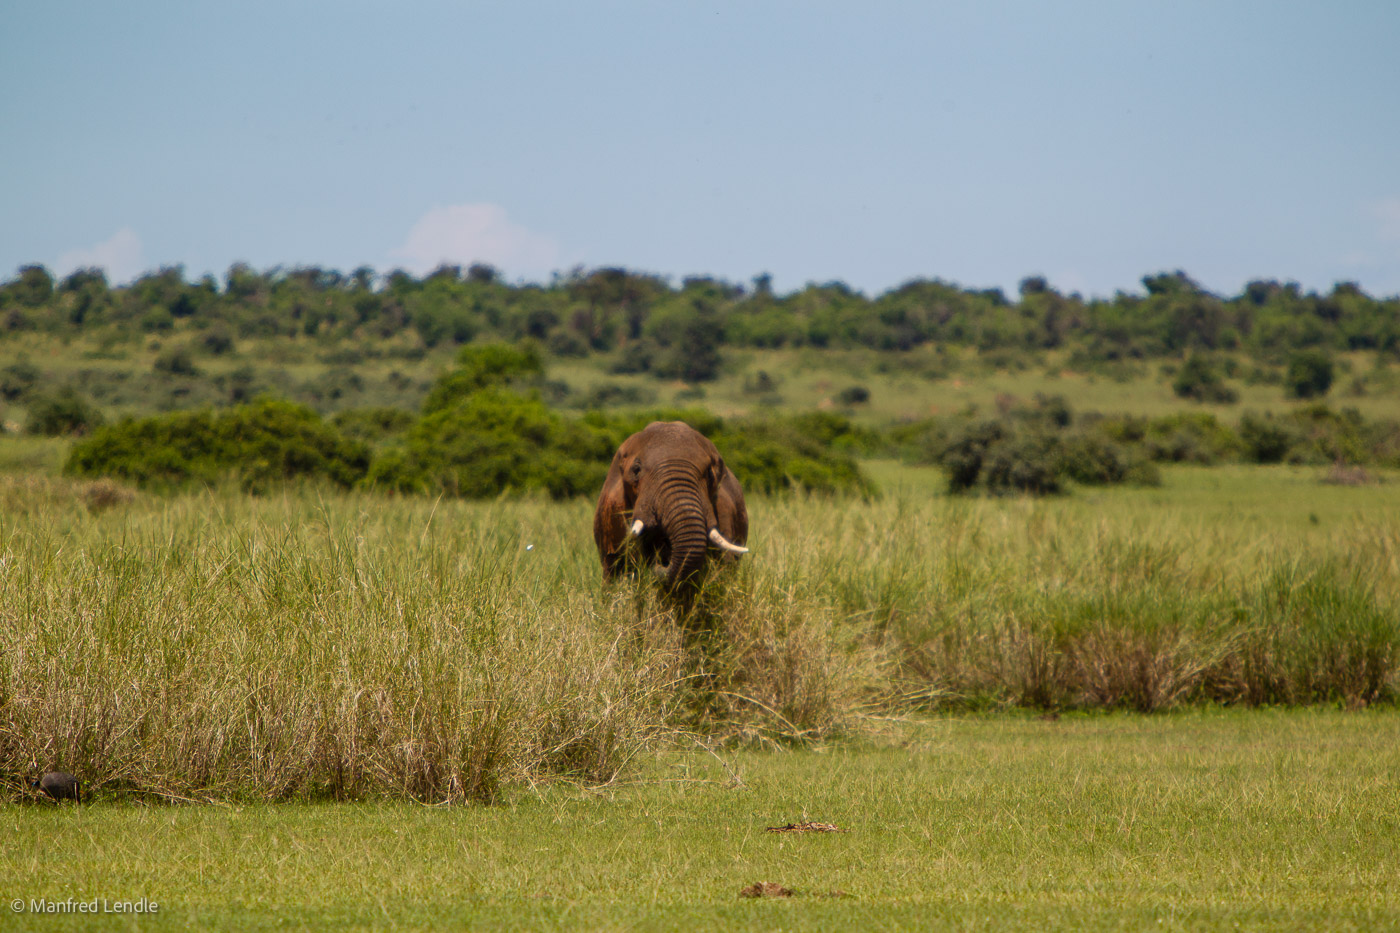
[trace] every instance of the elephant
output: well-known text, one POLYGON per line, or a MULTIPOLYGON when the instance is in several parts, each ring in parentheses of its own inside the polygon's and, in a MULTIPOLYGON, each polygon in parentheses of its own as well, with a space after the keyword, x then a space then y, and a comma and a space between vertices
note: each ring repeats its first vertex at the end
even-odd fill
POLYGON ((684 422, 654 422, 625 440, 615 454, 598 500, 593 529, 605 580, 614 579, 625 570, 629 542, 636 546, 639 561, 653 566, 669 590, 696 580, 706 567, 709 554, 732 561, 747 553, 748 515, 740 482, 726 466, 714 443, 684 422))

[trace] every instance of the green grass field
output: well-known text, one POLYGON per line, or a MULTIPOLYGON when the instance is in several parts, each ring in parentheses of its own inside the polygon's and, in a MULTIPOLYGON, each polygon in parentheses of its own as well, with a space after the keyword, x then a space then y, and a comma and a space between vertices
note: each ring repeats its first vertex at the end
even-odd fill
MULTIPOLYGON (((14 899, 155 900, 160 912, 132 928, 301 929, 756 929, 1375 930, 1400 925, 1400 888, 1394 883, 1400 836, 1400 718, 1394 711, 1204 711, 1157 716, 1082 715, 1050 720, 1007 715, 873 723, 865 739, 797 752, 664 752, 612 786, 590 789, 558 784, 517 790, 497 806, 436 808, 403 803, 221 806, 10 806, 0 810, 2 910, 14 899), (773 835, 764 829, 806 819, 835 823, 842 834, 773 835), (758 881, 774 881, 796 892, 791 899, 741 899, 739 890, 758 881)), ((114 919, 25 915, 6 915, 5 929, 122 929, 114 919)))

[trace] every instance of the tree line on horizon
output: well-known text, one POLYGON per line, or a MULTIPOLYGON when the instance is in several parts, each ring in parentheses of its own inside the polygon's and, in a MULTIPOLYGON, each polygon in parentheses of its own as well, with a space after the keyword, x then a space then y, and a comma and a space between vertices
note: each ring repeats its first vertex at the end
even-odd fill
POLYGON ((1074 359, 1086 364, 1230 350, 1277 364, 1297 350, 1375 350, 1400 355, 1400 296, 1373 298, 1354 283, 1339 282, 1326 294, 1303 290, 1295 282, 1250 281, 1237 296, 1213 295, 1181 271, 1143 276, 1144 294, 1117 293, 1110 299, 1060 293, 1041 275, 1024 278, 1014 298, 998 288, 971 289, 938 279, 915 279, 871 298, 837 280, 778 295, 765 274, 744 285, 704 276, 686 277, 678 286, 665 277, 618 268, 577 269, 546 284, 510 284, 489 264, 447 265, 420 277, 398 269, 381 276, 367 266, 348 274, 316 267, 256 270, 242 263, 231 266, 221 283, 210 274, 188 281, 181 266, 161 268, 123 286, 111 287, 101 269, 80 269, 58 280, 42 265, 26 265, 0 286, 0 336, 26 330, 60 334, 99 332, 132 339, 172 331, 179 322, 203 331, 211 351, 237 338, 314 337, 330 340, 415 335, 427 346, 532 338, 558 357, 612 353, 614 372, 640 372, 695 381, 714 377, 722 348, 830 347, 902 352, 931 344, 976 348, 980 351, 1070 349, 1074 359))

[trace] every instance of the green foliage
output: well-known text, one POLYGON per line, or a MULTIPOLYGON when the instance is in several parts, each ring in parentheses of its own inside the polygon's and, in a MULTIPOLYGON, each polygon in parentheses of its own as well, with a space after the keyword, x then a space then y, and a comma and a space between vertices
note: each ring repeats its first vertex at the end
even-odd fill
POLYGON ((1057 439, 1049 434, 1027 430, 1013 433, 987 449, 979 480, 986 490, 995 493, 1015 492, 1036 495, 1056 494, 1062 491, 1061 460, 1057 439))
POLYGON ((623 347, 617 357, 609 367, 609 372, 616 374, 634 374, 646 372, 650 370, 657 351, 656 345, 650 340, 643 339, 630 342, 623 347))
POLYGON ((9 402, 23 401, 37 383, 41 375, 41 370, 27 359, 21 359, 0 369, 0 397, 9 402))
POLYGON ((728 347, 860 347, 897 353, 928 346, 977 348, 988 366, 1015 371, 1025 369, 1044 349, 1065 348, 1074 364, 1121 378, 1146 358, 1230 349, 1276 366, 1300 350, 1335 352, 1364 349, 1393 352, 1400 347, 1400 298, 1374 298, 1350 283, 1338 283, 1330 294, 1305 293, 1294 283, 1252 282, 1236 297, 1212 295, 1180 270, 1143 277, 1144 294, 1120 293, 1106 301, 1061 294, 1042 275, 1025 278, 1015 301, 997 289, 969 289, 939 280, 916 279, 871 298, 839 282, 815 283, 781 296, 760 276, 750 290, 712 278, 686 278, 678 287, 664 279, 616 268, 577 271, 545 285, 508 285, 494 269, 445 267, 419 278, 399 270, 388 273, 377 291, 374 271, 363 266, 350 275, 314 267, 257 271, 239 263, 229 269, 222 293, 210 277, 188 283, 179 267, 160 269, 123 288, 109 288, 100 270, 79 270, 57 287, 43 266, 27 266, 0 287, 0 326, 65 334, 99 324, 123 335, 166 332, 188 323, 196 329, 221 321, 237 336, 378 340, 402 335, 422 348, 475 341, 535 339, 557 356, 610 353, 619 371, 646 372, 693 382, 714 379, 728 347))
POLYGON ((1242 418, 1239 428, 1247 459, 1263 463, 1286 462, 1321 464, 1334 463, 1391 466, 1400 465, 1400 423, 1393 420, 1366 421, 1354 408, 1336 412, 1320 402, 1279 417, 1250 414, 1242 418))
POLYGON ((1110 485, 1127 483, 1132 485, 1155 486, 1161 483, 1160 469, 1149 460, 1140 448, 1131 448, 1115 442, 1100 432, 1089 429, 1079 429, 1062 437, 1059 453, 1061 471, 1074 482, 1085 485, 1110 485))
POLYGON ((872 455, 882 450, 886 442, 879 432, 858 425, 845 416, 835 413, 818 411, 787 416, 783 419, 796 432, 836 452, 848 455, 872 455))
POLYGON ((198 344, 203 351, 212 356, 219 356, 231 353, 235 347, 234 335, 230 327, 222 321, 218 321, 207 328, 199 337, 198 344))
POLYGON ((849 406, 862 405, 868 403, 870 399, 870 392, 868 388, 862 385, 853 385, 839 391, 836 401, 843 406, 849 406))
POLYGON ((3 299, 12 300, 26 308, 39 308, 54 296, 54 280, 46 268, 41 265, 32 264, 19 267, 17 279, 5 285, 3 299))
POLYGON ((546 348, 553 355, 559 357, 586 357, 589 352, 589 345, 574 333, 560 330, 549 336, 546 342, 546 348))
POLYGON ((869 496, 877 492, 875 485, 862 473, 854 460, 848 455, 837 452, 819 436, 807 431, 810 421, 776 418, 729 422, 708 435, 720 451, 728 467, 740 480, 746 491, 771 494, 796 490, 821 494, 852 493, 869 496))
POLYGON ((27 434, 49 436, 72 435, 83 435, 102 425, 105 419, 100 410, 72 386, 64 386, 55 390, 42 392, 31 392, 28 398, 28 416, 25 429, 27 434))
POLYGON ((592 409, 619 406, 639 406, 655 403, 657 393, 646 387, 605 382, 596 385, 576 399, 574 407, 592 409))
POLYGON ((1246 456, 1250 460, 1257 463, 1279 463, 1288 458, 1300 440, 1298 432, 1285 422, 1269 415, 1261 416, 1247 412, 1239 424, 1239 432, 1246 456))
POLYGON ((1141 441, 1148 459, 1159 462, 1193 463, 1208 465, 1236 458, 1240 451, 1240 441, 1234 432, 1213 415, 1205 412, 1186 412, 1149 419, 1128 418, 1106 420, 1105 427, 1115 438, 1141 441))
POLYGON ((915 431, 895 434, 890 438, 918 461, 937 463, 945 470, 953 494, 979 490, 995 493, 1053 494, 1063 491, 1066 481, 1087 485, 1160 485, 1160 472, 1151 461, 1145 442, 1146 425, 1131 424, 1129 430, 1120 422, 1095 416, 1077 421, 1062 397, 1041 395, 1032 406, 1007 406, 1001 418, 978 420, 963 418, 926 423, 915 431))
POLYGON ((167 308, 160 306, 152 306, 142 313, 140 320, 140 325, 142 330, 149 333, 166 333, 173 329, 175 321, 174 317, 167 308))
POLYGON ((1330 389, 1334 380, 1335 368, 1330 355, 1321 350, 1303 350, 1290 356, 1284 378, 1285 390, 1290 397, 1307 399, 1325 396, 1330 389))
POLYGON ((415 415, 409 411, 392 407, 372 407, 347 409, 337 413, 330 420, 331 424, 347 437, 370 444, 375 444, 402 436, 416 421, 415 415))
POLYGON ((1232 403, 1238 401, 1238 392, 1226 385, 1223 377, 1213 360, 1202 354, 1192 353, 1178 371, 1173 383, 1173 390, 1177 396, 1203 402, 1232 403))
POLYGON ((165 348, 160 352, 153 363, 153 368, 156 372, 180 376, 198 376, 200 371, 194 362, 193 355, 188 346, 180 345, 165 348))
POLYGON ((994 493, 1028 493, 1036 496, 1061 492, 1061 458, 1055 437, 1044 431, 1003 421, 982 421, 969 424, 952 436, 940 458, 948 479, 950 493, 963 493, 978 489, 994 493))
POLYGON ((676 378, 691 382, 711 381, 717 377, 721 361, 720 351, 723 329, 713 289, 706 289, 698 293, 683 296, 656 308, 644 331, 660 348, 651 363, 652 371, 665 378, 676 378))
POLYGON ((288 402, 265 399, 217 413, 204 411, 175 413, 149 418, 127 419, 97 430, 73 447, 64 471, 75 476, 113 476, 145 487, 165 489, 194 484, 212 484, 234 476, 246 491, 266 491, 279 482, 297 479, 321 479, 348 488, 366 476, 370 453, 365 443, 347 438, 309 409, 288 402))
POLYGON ((543 364, 537 347, 531 343, 512 345, 497 343, 462 347, 457 356, 458 366, 438 379, 423 403, 423 413, 427 415, 444 410, 485 388, 525 384, 539 381, 543 375, 543 364))
POLYGON ((544 492, 554 498, 596 494, 601 486, 616 446, 616 434, 583 421, 569 421, 547 409, 538 398, 526 398, 497 387, 480 389, 445 406, 425 411, 423 417, 409 430, 403 446, 376 459, 366 481, 371 486, 399 492, 440 493, 468 498, 490 498, 506 493, 544 492))

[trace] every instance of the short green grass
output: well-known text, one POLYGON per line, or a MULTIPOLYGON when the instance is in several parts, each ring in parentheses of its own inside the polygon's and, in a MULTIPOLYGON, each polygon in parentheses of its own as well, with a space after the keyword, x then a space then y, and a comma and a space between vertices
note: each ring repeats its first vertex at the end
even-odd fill
MULTIPOLYGON (((669 929, 1370 930, 1400 926, 1400 715, 1393 711, 1264 710, 1233 712, 1205 709, 1168 715, 999 716, 872 724, 878 733, 864 741, 800 752, 672 752, 649 762, 628 782, 591 790, 556 784, 520 790, 502 805, 435 808, 399 803, 246 806, 12 805, 0 808, 0 911, 14 899, 155 900, 160 913, 129 928, 280 929, 669 929), (804 819, 833 822, 847 833, 781 836, 764 829, 804 819), (775 881, 797 892, 792 899, 741 900, 739 890, 757 881, 775 881)), ((5 915, 5 930, 115 929, 121 917, 35 916, 5 915)))

